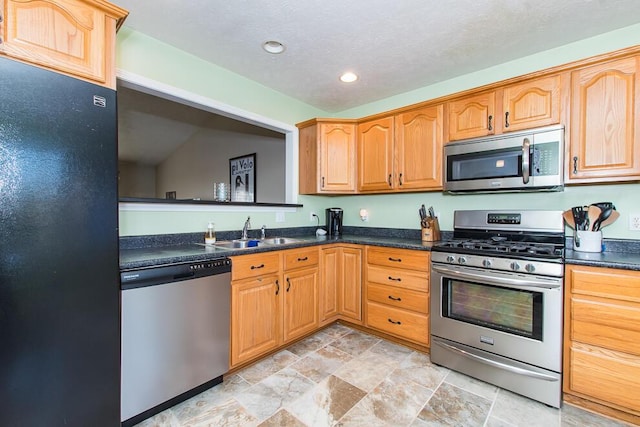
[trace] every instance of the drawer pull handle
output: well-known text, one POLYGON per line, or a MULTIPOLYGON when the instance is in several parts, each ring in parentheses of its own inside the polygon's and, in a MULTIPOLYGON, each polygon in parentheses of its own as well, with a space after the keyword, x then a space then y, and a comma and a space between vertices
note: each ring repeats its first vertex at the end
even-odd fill
POLYGON ((388 260, 394 262, 402 262, 401 258, 395 258, 389 257, 388 260))
POLYGON ((402 301, 401 297, 394 297, 390 295, 389 294, 388 299, 395 301, 402 301))
POLYGON ((388 184, 391 188, 392 186, 392 174, 389 174, 388 179, 388 184))
POLYGON ((306 257, 301 258, 297 258, 297 261, 301 262, 302 261, 307 261, 308 259, 308 257, 304 256, 306 257))
POLYGON ((399 325, 403 324, 399 321, 395 321, 390 318, 388 318, 388 322, 394 324, 399 325))
POLYGON ((391 276, 388 276, 388 279, 392 281, 400 282, 403 279, 399 278, 395 278, 391 276))
POLYGON ((508 128, 510 126, 509 121, 509 113, 508 110, 505 114, 505 128, 508 128))
POLYGON ((286 292, 289 292, 290 291, 291 283, 289 278, 287 276, 286 280, 287 284, 286 292))
POLYGON ((492 114, 491 116, 490 114, 488 117, 488 130, 491 131, 493 130, 492 122, 493 118, 492 114))
POLYGON ((277 280, 275 281, 276 287, 276 291, 275 295, 278 295, 279 293, 280 288, 279 284, 279 280, 277 280))
POLYGON ((263 264, 259 264, 261 265, 253 266, 252 264, 251 268, 250 266, 251 270, 264 268, 266 266, 263 264))

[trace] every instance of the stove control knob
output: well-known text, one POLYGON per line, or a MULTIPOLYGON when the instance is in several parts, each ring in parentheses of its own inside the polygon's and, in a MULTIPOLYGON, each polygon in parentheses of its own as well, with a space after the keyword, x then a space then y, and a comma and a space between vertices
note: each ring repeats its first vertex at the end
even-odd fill
POLYGON ((466 257, 461 256, 461 257, 458 258, 458 263, 461 264, 466 264, 467 260, 466 257))
POLYGON ((517 271, 519 270, 521 266, 517 262, 513 262, 510 264, 510 268, 515 271, 517 271))
POLYGON ((491 267, 492 264, 490 259, 485 259, 482 261, 482 265, 487 268, 490 267, 491 267))
POLYGON ((456 260, 454 256, 450 255, 448 257, 447 255, 446 261, 449 262, 455 262, 455 260, 456 260))
POLYGON ((525 266, 525 270, 530 273, 536 272, 535 271, 535 266, 532 264, 526 264, 525 266))

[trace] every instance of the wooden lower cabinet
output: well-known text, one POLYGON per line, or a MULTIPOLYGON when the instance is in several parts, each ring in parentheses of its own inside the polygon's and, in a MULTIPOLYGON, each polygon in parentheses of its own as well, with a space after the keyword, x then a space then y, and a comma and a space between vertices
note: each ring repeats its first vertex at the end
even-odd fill
POLYGON ((283 342, 287 342, 314 331, 318 326, 318 287, 319 283, 318 276, 318 270, 317 265, 314 267, 285 272, 284 283, 284 299, 283 342))
POLYGON ((615 269, 567 265, 565 278, 564 385, 565 400, 572 401, 573 397, 579 398, 578 404, 587 402, 584 406, 595 404, 594 408, 600 412, 635 423, 640 423, 640 272, 615 269))
POLYGON ((369 246, 366 250, 365 284, 366 288, 366 326, 415 343, 424 346, 429 347, 429 270, 430 254, 426 251, 373 247, 369 246))
POLYGON ((255 359, 317 329, 319 325, 318 296, 319 279, 318 264, 318 247, 313 247, 236 256, 232 257, 231 328, 231 364, 232 369, 255 359))
POLYGON ((340 318, 357 324, 362 324, 362 299, 361 295, 362 281, 362 250, 360 246, 354 245, 331 245, 321 249, 321 283, 320 320, 321 324, 328 324, 340 318))
POLYGON ((277 347, 281 343, 282 318, 280 314, 282 301, 279 295, 280 288, 279 275, 275 274, 248 279, 232 283, 231 332, 231 367, 252 359, 277 347))

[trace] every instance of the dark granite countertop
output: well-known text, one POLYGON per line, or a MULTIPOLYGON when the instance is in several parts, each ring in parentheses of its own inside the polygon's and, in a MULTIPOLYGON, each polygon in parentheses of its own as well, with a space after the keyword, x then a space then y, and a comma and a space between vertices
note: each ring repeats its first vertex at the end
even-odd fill
POLYGON ((596 253, 580 252, 569 249, 565 253, 565 264, 612 268, 616 268, 628 270, 640 271, 640 253, 620 252, 608 252, 596 253))
MULTIPOLYGON (((226 256, 232 256, 336 243, 345 243, 430 251, 433 243, 420 241, 420 230, 388 229, 376 229, 360 227, 345 227, 343 236, 338 238, 314 237, 314 227, 301 227, 297 228, 271 230, 267 236, 294 237, 298 242, 290 244, 262 246, 246 249, 225 249, 217 247, 209 247, 195 243, 202 239, 202 233, 188 233, 184 234, 124 237, 120 239, 120 269, 125 270, 188 262, 205 261, 226 256)), ((572 240, 568 237, 565 255, 565 264, 582 265, 640 271, 640 240, 606 240, 606 251, 601 253, 578 252, 572 249, 572 240)), ((234 232, 218 233, 219 240, 231 240, 239 237, 234 232)), ((444 231, 443 240, 451 238, 451 233, 444 231)))
MULTIPOLYGON (((142 247, 131 247, 121 244, 120 255, 120 270, 126 270, 187 262, 205 261, 226 256, 232 256, 304 247, 337 243, 372 245, 386 247, 431 251, 432 242, 421 242, 418 229, 416 236, 389 237, 384 235, 364 236, 356 234, 345 234, 338 238, 330 237, 286 236, 295 238, 299 242, 282 245, 266 245, 243 249, 228 249, 216 247, 209 247, 196 243, 190 243, 193 239, 177 239, 178 244, 168 244, 169 240, 159 243, 157 238, 142 247)), ((280 237, 286 234, 279 234, 280 237)))

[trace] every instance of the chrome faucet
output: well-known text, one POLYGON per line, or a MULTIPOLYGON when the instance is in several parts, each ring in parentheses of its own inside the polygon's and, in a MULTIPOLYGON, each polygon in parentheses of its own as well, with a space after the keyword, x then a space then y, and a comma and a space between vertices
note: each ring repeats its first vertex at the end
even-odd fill
POLYGON ((248 231, 251 227, 250 219, 250 215, 245 222, 242 231, 242 239, 244 240, 248 239, 248 231))
POLYGON ((261 228, 261 239, 263 239, 264 240, 266 236, 266 225, 263 225, 261 228))

